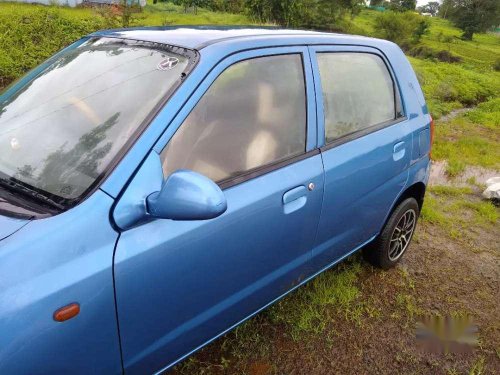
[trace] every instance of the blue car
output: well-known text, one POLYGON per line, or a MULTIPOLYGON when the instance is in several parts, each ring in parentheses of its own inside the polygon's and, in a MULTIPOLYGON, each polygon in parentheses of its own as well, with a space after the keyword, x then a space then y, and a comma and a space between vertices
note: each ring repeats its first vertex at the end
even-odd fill
POLYGON ((394 43, 370 38, 314 32, 257 28, 139 28, 96 32, 72 44, 10 86, 0 97, 0 374, 52 374, 56 373, 141 374, 162 372, 359 249, 371 263, 385 269, 395 266, 409 246, 424 198, 429 174, 433 124, 415 73, 401 50, 394 43))

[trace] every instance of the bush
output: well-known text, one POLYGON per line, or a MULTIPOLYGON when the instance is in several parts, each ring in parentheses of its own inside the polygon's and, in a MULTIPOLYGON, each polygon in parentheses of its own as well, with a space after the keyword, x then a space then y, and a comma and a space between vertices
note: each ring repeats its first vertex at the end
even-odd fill
POLYGON ((0 13, 0 62, 0 88, 5 86, 55 53, 69 44, 87 34, 102 28, 102 19, 98 17, 83 18, 76 16, 69 17, 62 14, 61 10, 57 8, 48 8, 40 6, 13 7, 10 11, 0 13))
POLYGON ((407 51, 419 43, 423 35, 427 32, 430 25, 427 19, 415 13, 409 12, 400 13, 398 12, 388 11, 377 16, 375 20, 375 31, 378 37, 392 41, 398 44, 403 49, 407 51))
POLYGON ((494 64, 493 67, 494 70, 496 71, 500 71, 500 58, 497 58, 497 59, 494 64))
POLYGON ((115 28, 124 28, 132 26, 133 24, 137 22, 137 14, 142 12, 142 10, 138 2, 132 1, 130 5, 125 2, 121 2, 120 4, 116 4, 109 6, 103 6, 95 9, 96 13, 103 18, 103 24, 106 29, 115 28))
POLYGON ((457 63, 462 61, 462 58, 458 56, 454 55, 450 52, 446 50, 441 50, 436 53, 436 57, 439 61, 453 63, 457 63))
POLYGON ((457 63, 462 61, 461 57, 457 56, 446 50, 437 51, 430 47, 423 45, 419 45, 413 48, 407 53, 412 56, 425 59, 436 59, 443 62, 453 63, 457 63))

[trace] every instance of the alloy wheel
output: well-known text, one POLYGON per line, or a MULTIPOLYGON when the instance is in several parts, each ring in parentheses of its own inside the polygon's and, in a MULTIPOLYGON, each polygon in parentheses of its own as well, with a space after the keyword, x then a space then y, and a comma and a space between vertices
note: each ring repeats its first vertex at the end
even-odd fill
POLYGON ((390 261, 396 261, 404 252, 407 248, 409 244, 413 234, 415 228, 417 215, 413 209, 408 209, 402 216, 395 227, 390 241, 389 248, 389 252, 388 256, 390 261))

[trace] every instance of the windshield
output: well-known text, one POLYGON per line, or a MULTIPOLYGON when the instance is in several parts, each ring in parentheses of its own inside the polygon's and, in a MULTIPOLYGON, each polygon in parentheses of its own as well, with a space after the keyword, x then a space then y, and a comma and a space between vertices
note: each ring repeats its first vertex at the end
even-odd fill
POLYGON ((184 53, 180 54, 184 49, 152 43, 110 38, 90 38, 69 48, 41 67, 34 77, 22 80, 0 96, 0 179, 32 188, 56 201, 65 202, 77 199, 92 187, 124 146, 133 136, 146 118, 171 91, 188 67, 189 59, 184 53))

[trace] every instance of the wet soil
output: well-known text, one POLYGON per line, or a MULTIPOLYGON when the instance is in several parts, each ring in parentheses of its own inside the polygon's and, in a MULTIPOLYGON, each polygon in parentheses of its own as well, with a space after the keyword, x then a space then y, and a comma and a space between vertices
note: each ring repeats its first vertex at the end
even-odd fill
POLYGON ((478 184, 484 185, 489 178, 500 176, 499 171, 491 169, 475 166, 467 166, 464 172, 457 177, 451 178, 446 173, 447 162, 443 160, 441 161, 433 161, 429 181, 430 185, 467 185, 470 178, 474 178, 475 182, 478 184))

